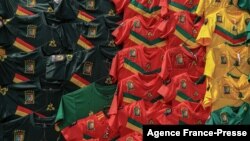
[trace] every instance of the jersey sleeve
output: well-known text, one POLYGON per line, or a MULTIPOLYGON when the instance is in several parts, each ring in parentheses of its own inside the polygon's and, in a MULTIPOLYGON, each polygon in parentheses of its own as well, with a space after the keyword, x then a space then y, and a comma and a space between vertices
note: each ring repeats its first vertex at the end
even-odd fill
POLYGON ((203 102, 202 104, 204 108, 210 107, 211 106, 214 99, 213 96, 213 91, 216 90, 215 85, 212 84, 210 79, 208 78, 206 79, 207 83, 207 86, 206 91, 203 102))
POLYGON ((81 125, 78 121, 75 125, 67 127, 61 131, 62 134, 65 140, 70 141, 78 141, 82 140, 82 134, 81 125))
POLYGON ((163 98, 166 103, 167 103, 173 100, 176 95, 176 89, 178 85, 177 80, 175 78, 167 85, 162 85, 160 89, 159 88, 158 92, 163 98))
POLYGON ((165 0, 160 0, 159 5, 161 8, 161 16, 164 18, 168 13, 168 2, 165 0))
POLYGON ((204 46, 207 46, 211 44, 212 39, 215 28, 216 22, 214 21, 216 20, 212 18, 214 17, 209 17, 211 18, 207 18, 204 23, 200 30, 198 35, 196 39, 197 43, 198 43, 204 46))
POLYGON ((129 19, 125 21, 120 24, 112 33, 112 34, 115 38, 115 44, 118 45, 122 44, 125 40, 126 39, 128 38, 130 30, 131 30, 131 23, 132 19, 129 19))
POLYGON ((209 50, 206 56, 206 62, 205 66, 204 75, 205 75, 210 78, 213 78, 214 71, 216 66, 215 65, 215 61, 219 61, 217 60, 215 60, 214 53, 213 54, 213 50, 212 48, 210 49, 209 50))
POLYGON ((121 56, 119 52, 118 52, 114 58, 113 58, 110 71, 109 74, 112 78, 112 81, 115 82, 118 80, 119 80, 119 74, 121 67, 122 69, 123 59, 121 59, 121 56))
POLYGON ((169 53, 167 50, 163 58, 163 62, 161 67, 161 71, 159 75, 160 75, 160 77, 164 80, 169 79, 170 72, 169 69, 170 67, 168 66, 172 66, 171 63, 171 59, 169 55, 169 53))
POLYGON ((129 5, 130 0, 113 0, 114 6, 115 4, 116 12, 118 13, 122 13, 123 12, 126 7, 127 9, 128 3, 129 5))

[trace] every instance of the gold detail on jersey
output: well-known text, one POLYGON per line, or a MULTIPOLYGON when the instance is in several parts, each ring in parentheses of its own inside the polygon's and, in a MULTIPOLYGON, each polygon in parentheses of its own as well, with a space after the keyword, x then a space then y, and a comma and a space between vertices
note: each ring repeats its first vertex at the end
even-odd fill
POLYGON ((223 86, 224 92, 224 94, 230 94, 230 86, 229 85, 225 85, 223 86))
POLYGON ((28 74, 34 74, 35 72, 35 61, 33 60, 25 60, 25 73, 28 74))
POLYGON ((0 85, 0 92, 2 95, 6 95, 7 91, 8 93, 8 88, 4 87, 1 87, 0 85))
POLYGON ((93 113, 95 112, 91 111, 89 112, 89 116, 91 116, 95 114, 93 113))
POLYGON ((188 118, 188 109, 186 108, 182 108, 181 110, 182 118, 188 118))
POLYGON ((226 55, 222 55, 221 58, 221 64, 227 64, 227 59, 226 55))
POLYGON ((97 27, 96 26, 92 26, 88 28, 88 37, 93 38, 95 38, 97 34, 97 27))
POLYGON ((50 111, 54 111, 55 109, 54 105, 51 103, 47 106, 47 109, 45 110, 50 111))
POLYGON ((250 65, 250 58, 248 58, 247 61, 248 65, 250 65))
POLYGON ((202 125, 202 121, 200 120, 198 120, 197 123, 197 125, 202 125))
POLYGON ((148 121, 149 126, 150 125, 154 125, 154 121, 152 119, 148 121))
POLYGON ((2 56, 6 55, 6 53, 5 49, 0 48, 0 56, 2 56))
POLYGON ((35 104, 35 94, 33 90, 28 90, 24 92, 25 96, 25 99, 24 104, 35 104))
POLYGON ((95 129, 95 125, 94 120, 88 120, 87 123, 87 129, 90 130, 94 130, 95 129))
POLYGON ((36 0, 27 0, 27 7, 32 7, 36 6, 36 0))
POLYGON ((196 97, 200 95, 199 94, 196 90, 196 92, 193 93, 195 94, 192 94, 196 97))
POLYGON ((154 35, 153 34, 152 32, 148 32, 147 35, 148 36, 150 37, 154 35))
POLYGON ((131 58, 135 58, 137 55, 136 54, 136 50, 134 49, 130 49, 129 54, 130 59, 131 58))
POLYGON ((108 13, 109 16, 115 16, 116 15, 114 10, 112 9, 110 9, 108 13))
POLYGON ((64 55, 52 55, 51 58, 52 63, 53 62, 57 62, 62 61, 66 58, 65 57, 64 55))
POLYGON ((245 20, 245 24, 248 25, 250 22, 250 18, 248 18, 245 20))
POLYGON ((164 113, 166 115, 170 115, 172 113, 172 109, 171 108, 167 108, 164 113))
POLYGON ((151 67, 151 64, 149 63, 146 64, 146 68, 148 71, 151 67))
POLYGON ((71 61, 73 57, 73 55, 71 54, 67 54, 66 57, 68 61, 71 61))
POLYGON ((218 14, 216 16, 216 21, 220 23, 222 23, 222 16, 218 14))
POLYGON ((26 37, 35 38, 36 38, 37 28, 37 26, 35 25, 28 25, 27 28, 27 33, 26 37))
POLYGON ((141 25, 139 20, 135 20, 133 23, 133 27, 136 28, 140 28, 141 25))
POLYGON ((152 4, 152 0, 147 0, 148 5, 149 4, 152 4))
POLYGON ((140 109, 141 111, 140 107, 136 106, 135 108, 134 106, 134 115, 137 116, 141 116, 141 112, 140 109))
POLYGON ((128 90, 133 90, 134 88, 134 83, 132 81, 129 81, 126 83, 127 87, 128 90))
POLYGON ((126 138, 126 141, 134 141, 133 137, 130 136, 126 138))
POLYGON ((221 120, 223 124, 227 124, 228 122, 228 117, 227 113, 221 113, 221 120))
POLYGON ((86 0, 86 9, 90 10, 94 10, 95 8, 95 0, 86 0))
POLYGON ((108 45, 110 47, 116 47, 115 41, 113 40, 111 40, 108 45))
POLYGON ((92 74, 93 67, 93 63, 92 62, 88 62, 88 61, 84 63, 83 68, 83 73, 84 75, 88 75, 91 76, 92 74))
POLYGON ((47 12, 51 13, 54 12, 53 8, 49 6, 47 10, 47 12))
POLYGON ((52 47, 57 47, 56 41, 55 40, 51 40, 50 42, 49 40, 49 46, 52 47))
POLYGON ((24 141, 25 139, 25 131, 23 130, 14 130, 14 141, 24 141))
POLYGON ((187 85, 186 80, 182 79, 184 80, 181 80, 181 87, 182 89, 186 89, 187 87, 187 85))
POLYGON ((110 84, 108 85, 113 84, 112 78, 109 76, 108 76, 105 81, 105 84, 110 84))
POLYGON ((148 98, 152 98, 153 96, 151 92, 148 92, 147 95, 148 98))
POLYGON ((183 56, 181 54, 177 54, 179 55, 176 55, 176 61, 178 65, 183 65, 184 63, 183 56))
POLYGON ((185 23, 186 19, 187 18, 183 15, 180 15, 179 18, 179 22, 181 23, 185 23))

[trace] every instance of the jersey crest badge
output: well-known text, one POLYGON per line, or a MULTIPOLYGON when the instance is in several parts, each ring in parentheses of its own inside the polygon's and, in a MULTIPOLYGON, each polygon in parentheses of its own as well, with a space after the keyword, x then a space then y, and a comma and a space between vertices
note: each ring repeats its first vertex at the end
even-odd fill
POLYGON ((52 47, 57 47, 56 41, 55 40, 51 40, 50 42, 49 40, 49 46, 52 47))
POLYGON ((140 107, 136 106, 135 108, 134 106, 134 115, 137 116, 141 116, 141 114, 140 107))
POLYGON ((26 91, 25 92, 25 99, 24 104, 28 105, 29 104, 35 104, 35 95, 34 91, 30 90, 26 91))
POLYGON ((34 74, 35 72, 35 61, 33 60, 25 60, 25 73, 28 74, 34 74))
POLYGON ((27 0, 27 7, 34 7, 36 4, 36 0, 27 0))
POLYGON ((179 18, 179 22, 181 23, 185 23, 186 19, 187 18, 183 15, 180 15, 179 18))
POLYGON ((227 124, 228 122, 228 118, 227 113, 221 113, 221 120, 223 124, 227 124))
POLYGON ((85 62, 83 66, 83 74, 86 75, 92 76, 90 75, 92 75, 93 63, 91 62, 85 62))
POLYGON ((112 9, 110 9, 108 13, 108 16, 115 16, 116 15, 114 10, 112 9))
POLYGON ((14 133, 14 141, 24 141, 25 139, 25 131, 23 130, 15 130, 14 133))
POLYGON ((95 0, 86 0, 86 9, 89 10, 94 10, 95 8, 95 0))
POLYGON ((182 118, 188 118, 188 109, 186 108, 182 108, 181 110, 182 118))
POLYGON ((227 59, 226 55, 222 55, 221 58, 221 64, 227 64, 227 59))
POLYGON ((136 28, 140 28, 141 25, 139 20, 135 20, 133 23, 133 27, 136 28))
POLYGON ((8 93, 8 88, 4 87, 1 87, 0 85, 0 92, 2 95, 6 95, 7 91, 8 93))
POLYGON ((134 49, 130 49, 129 54, 130 59, 131 58, 135 58, 136 56, 136 50, 134 49))
POLYGON ((230 86, 226 85, 223 86, 224 92, 224 94, 230 94, 230 86))
POLYGON ((90 130, 94 130, 95 129, 95 125, 94 120, 88 120, 87 123, 87 129, 90 130))
POLYGON ((37 26, 35 25, 28 25, 27 28, 27 33, 26 37, 35 38, 36 38, 37 28, 37 26))
POLYGON ((134 83, 132 81, 128 81, 126 85, 127 85, 127 89, 129 90, 133 90, 134 88, 134 83))
POLYGON ((88 28, 88 37, 93 38, 95 38, 97 34, 97 27, 96 26, 92 26, 88 28))
POLYGON ((170 115, 172 113, 172 109, 171 108, 167 108, 164 113, 166 115, 170 115))
POLYGON ((220 23, 222 23, 222 16, 218 14, 216 16, 216 21, 220 23))

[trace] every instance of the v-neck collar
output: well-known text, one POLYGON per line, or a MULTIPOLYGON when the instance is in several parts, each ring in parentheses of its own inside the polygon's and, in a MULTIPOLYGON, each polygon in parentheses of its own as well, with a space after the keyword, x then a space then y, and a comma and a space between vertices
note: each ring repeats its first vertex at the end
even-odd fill
POLYGON ((161 80, 160 76, 157 74, 153 74, 147 75, 138 73, 136 76, 137 81, 139 82, 138 84, 143 88, 146 90, 154 89, 156 87, 154 86, 159 86, 158 84, 162 83, 161 80), (144 81, 146 80, 150 80, 148 82, 144 81))
POLYGON ((249 52, 249 48, 248 47, 244 45, 234 46, 230 46, 226 43, 222 45, 227 49, 225 50, 228 50, 230 56, 234 58, 237 58, 238 56, 239 53, 241 57, 243 57, 249 52), (234 51, 236 50, 233 50, 237 48, 241 50, 238 52, 234 51))
POLYGON ((243 74, 242 74, 238 80, 236 81, 233 77, 229 76, 227 77, 225 76, 226 79, 237 89, 242 89, 248 86, 249 86, 248 77, 249 76, 247 76, 243 74))

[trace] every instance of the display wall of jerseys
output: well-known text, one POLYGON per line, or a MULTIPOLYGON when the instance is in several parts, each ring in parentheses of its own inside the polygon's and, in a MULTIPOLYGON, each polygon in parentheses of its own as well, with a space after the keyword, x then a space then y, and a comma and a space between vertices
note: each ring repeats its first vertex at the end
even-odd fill
POLYGON ((77 141, 94 140, 107 141, 114 140, 123 141, 127 140, 142 141, 142 126, 147 124, 156 125, 250 125, 250 3, 246 0, 0 0, 0 137, 0 141, 33 141, 37 139, 53 141, 77 141))

